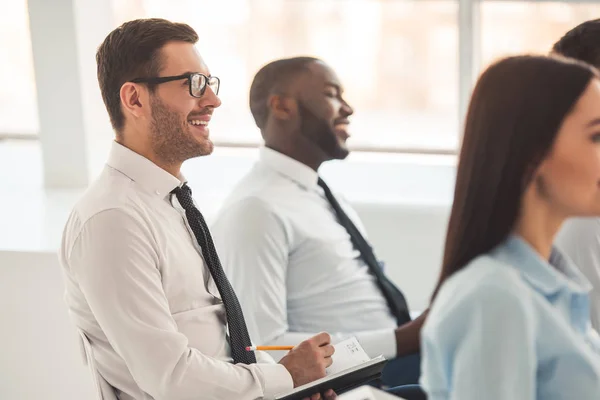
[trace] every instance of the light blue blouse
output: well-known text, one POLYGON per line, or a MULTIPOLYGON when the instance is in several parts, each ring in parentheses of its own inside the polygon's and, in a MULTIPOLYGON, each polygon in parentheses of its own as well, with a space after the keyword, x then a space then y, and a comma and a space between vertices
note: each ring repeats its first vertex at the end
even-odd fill
POLYGON ((600 336, 591 328, 588 294, 591 285, 566 257, 553 250, 550 262, 546 261, 518 236, 510 236, 505 242, 489 253, 479 257, 444 283, 432 307, 422 332, 422 372, 421 383, 428 395, 429 400, 517 400, 600 399, 600 336))

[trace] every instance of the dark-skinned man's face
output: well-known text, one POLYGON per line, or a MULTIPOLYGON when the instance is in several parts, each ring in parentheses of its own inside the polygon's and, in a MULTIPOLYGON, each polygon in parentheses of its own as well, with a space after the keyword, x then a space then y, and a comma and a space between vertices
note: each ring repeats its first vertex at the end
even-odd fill
POLYGON ((348 130, 349 118, 354 112, 342 97, 343 89, 338 77, 333 70, 324 63, 316 61, 309 64, 308 68, 310 72, 302 76, 302 84, 298 91, 298 109, 300 129, 300 133, 312 142, 330 159, 345 159, 349 153, 346 143, 349 136, 348 130))

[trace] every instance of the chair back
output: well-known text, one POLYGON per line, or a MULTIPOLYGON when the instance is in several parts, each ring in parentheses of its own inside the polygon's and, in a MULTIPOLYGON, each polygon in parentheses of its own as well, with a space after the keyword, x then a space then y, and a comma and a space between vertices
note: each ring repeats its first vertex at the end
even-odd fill
POLYGON ((88 367, 90 371, 96 395, 96 400, 118 400, 113 388, 100 374, 97 369, 91 344, 87 336, 82 330, 78 329, 83 360, 88 367))

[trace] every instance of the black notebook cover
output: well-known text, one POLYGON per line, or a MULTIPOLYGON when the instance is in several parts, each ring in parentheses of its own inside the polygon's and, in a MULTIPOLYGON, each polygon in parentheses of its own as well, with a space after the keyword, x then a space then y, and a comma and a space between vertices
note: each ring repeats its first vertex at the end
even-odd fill
POLYGON ((381 372, 387 361, 384 357, 380 356, 369 361, 352 368, 347 369, 298 387, 291 391, 277 395, 274 400, 301 400, 314 394, 319 393, 323 393, 332 388, 338 395, 344 392, 364 384, 381 376, 381 372))

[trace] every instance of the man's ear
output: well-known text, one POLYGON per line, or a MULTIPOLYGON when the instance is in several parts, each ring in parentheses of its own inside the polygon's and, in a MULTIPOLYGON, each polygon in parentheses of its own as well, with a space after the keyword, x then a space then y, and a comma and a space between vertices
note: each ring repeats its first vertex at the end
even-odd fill
POLYGON ((282 95, 271 95, 268 101, 268 105, 271 115, 275 118, 281 120, 289 120, 293 117, 298 113, 298 107, 297 103, 295 99, 291 97, 282 95))
POLYGON ((149 106, 147 99, 147 91, 145 90, 139 85, 127 81, 120 89, 120 95, 121 105, 124 113, 128 114, 136 118, 142 117, 144 113, 144 108, 149 106))

